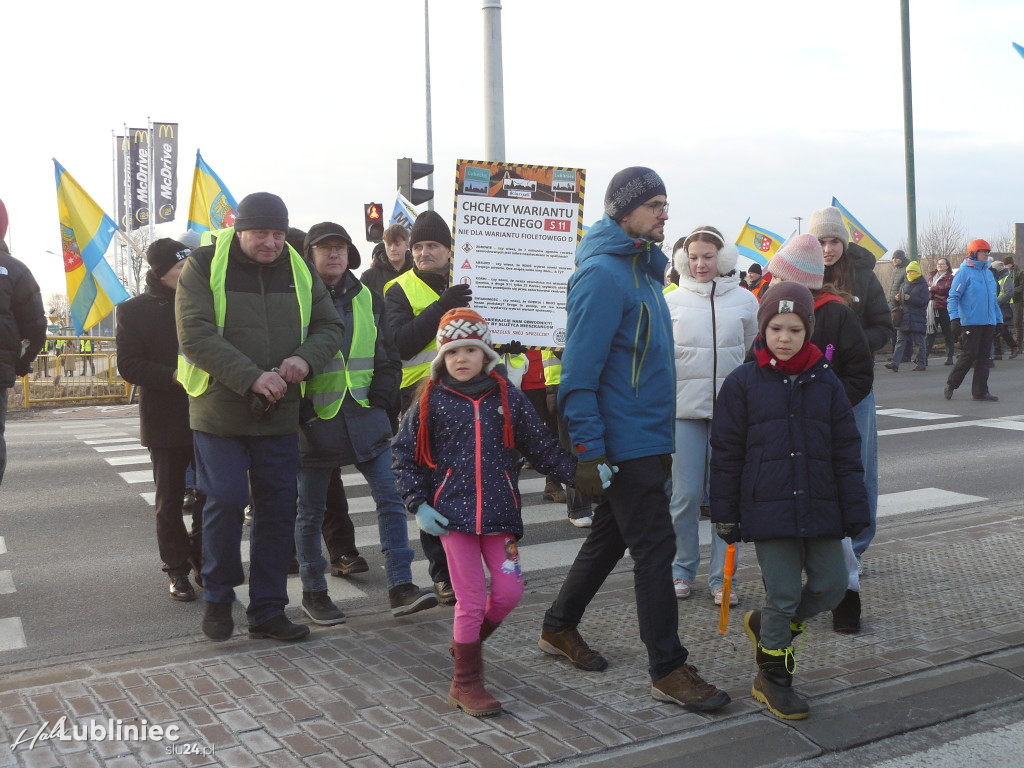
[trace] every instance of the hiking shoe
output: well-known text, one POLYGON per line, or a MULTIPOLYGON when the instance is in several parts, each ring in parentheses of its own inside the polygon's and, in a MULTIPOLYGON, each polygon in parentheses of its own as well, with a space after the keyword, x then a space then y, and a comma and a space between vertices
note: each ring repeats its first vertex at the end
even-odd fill
POLYGON ((315 624, 327 626, 344 623, 346 618, 342 611, 337 607, 329 597, 327 590, 309 592, 303 591, 302 609, 315 624))
POLYGON ((568 521, 574 526, 580 528, 588 528, 592 526, 593 520, 592 512, 587 509, 582 509, 568 512, 568 521))
POLYGON ((833 624, 834 631, 845 634, 854 634, 859 632, 861 627, 861 604, 859 592, 847 589, 845 596, 832 612, 833 624))
POLYGON ((943 394, 946 400, 951 400, 954 390, 951 386, 947 385, 944 387, 943 394))
POLYGON ((914 371, 926 371, 927 369, 925 366, 917 365, 911 370, 914 371))
POLYGON ((400 617, 438 606, 438 597, 433 591, 422 589, 412 583, 404 583, 389 589, 389 599, 393 616, 400 617))
POLYGON ((691 595, 691 586, 690 582, 684 579, 673 579, 673 585, 676 598, 681 600, 689 598, 691 595))
POLYGON ((542 497, 544 501, 549 501, 557 503, 566 503, 566 495, 560 483, 552 477, 547 477, 542 497))
POLYGON ((343 555, 330 563, 331 576, 342 577, 354 574, 363 573, 367 572, 369 569, 367 561, 361 556, 357 554, 355 555, 343 555))
MULTIPOLYGON (((716 606, 721 606, 723 601, 724 591, 724 587, 719 587, 712 590, 713 601, 716 606)), ((730 607, 734 607, 738 605, 738 597, 735 591, 730 590, 729 603, 730 607)))
POLYGON ((576 668, 585 671, 601 671, 607 668, 608 664, 607 660, 597 652, 591 649, 583 639, 576 628, 572 627, 558 632, 551 632, 543 631, 538 644, 539 648, 546 653, 553 655, 561 655, 570 660, 576 668))
POLYGON ((703 680, 692 665, 684 664, 662 679, 652 682, 652 695, 656 700, 673 702, 690 711, 707 712, 719 709, 731 701, 729 695, 703 680))
POLYGON ((1011 360, 1017 357, 1021 354, 1021 348, 1017 346, 1012 352, 1009 357, 1011 360))
POLYGON ((989 393, 979 396, 975 396, 971 398, 975 401, 985 401, 994 402, 998 401, 998 397, 989 393))
POLYGON ((169 595, 171 599, 184 602, 194 601, 196 598, 196 594, 186 574, 169 576, 169 595))
POLYGON ((434 583, 434 590, 438 603, 447 606, 455 605, 456 601, 456 596, 453 587, 449 581, 438 581, 434 583))
MULTIPOLYGON (((248 633, 251 639, 266 638, 281 641, 296 641, 306 638, 310 631, 308 626, 293 623, 282 613, 258 625, 249 627, 248 633)), ((305 609, 305 598, 302 605, 305 609)))
POLYGON ((792 687, 792 674, 781 670, 766 671, 760 670, 755 680, 751 691, 754 699, 764 704, 772 714, 780 718, 788 720, 798 720, 807 718, 809 714, 809 706, 806 700, 797 694, 792 687))
POLYGON ((215 603, 207 602, 202 623, 202 630, 205 636, 214 641, 223 641, 229 639, 233 633, 234 627, 232 616, 232 603, 215 603))
POLYGON ((894 372, 898 372, 898 367, 899 366, 894 363, 890 362, 886 363, 884 367, 894 372))
MULTIPOLYGON (((761 618, 761 610, 748 611, 743 618, 744 631, 753 644, 755 649, 755 656, 760 640, 761 618)), ((790 621, 791 640, 794 641, 802 634, 806 631, 806 622, 802 622, 790 621)))

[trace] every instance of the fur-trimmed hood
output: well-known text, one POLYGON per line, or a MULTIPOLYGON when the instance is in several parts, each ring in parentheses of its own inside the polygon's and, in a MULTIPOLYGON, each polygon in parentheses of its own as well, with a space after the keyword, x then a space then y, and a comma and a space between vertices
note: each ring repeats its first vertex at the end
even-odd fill
MULTIPOLYGON (((727 244, 718 251, 718 270, 720 276, 725 276, 734 271, 737 265, 739 253, 734 244, 727 244)), ((687 251, 681 246, 673 251, 673 264, 680 276, 680 280, 694 281, 689 269, 687 251)))

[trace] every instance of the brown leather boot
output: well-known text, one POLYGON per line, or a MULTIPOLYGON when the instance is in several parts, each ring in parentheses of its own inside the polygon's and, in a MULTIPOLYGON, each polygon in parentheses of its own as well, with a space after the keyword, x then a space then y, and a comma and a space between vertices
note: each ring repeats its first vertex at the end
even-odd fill
POLYGON ((478 641, 474 643, 453 643, 455 672, 448 696, 448 704, 463 710, 466 714, 476 717, 481 717, 495 715, 501 713, 501 704, 488 693, 483 685, 482 643, 478 641))
POLYGON ((602 671, 608 667, 608 662, 603 656, 589 647, 579 633, 575 626, 556 633, 543 631, 538 644, 539 648, 546 653, 553 655, 560 655, 570 660, 576 668, 586 671, 602 671))
POLYGON ((500 626, 500 622, 493 622, 485 617, 481 626, 480 633, 480 641, 482 642, 489 638, 494 631, 500 626))

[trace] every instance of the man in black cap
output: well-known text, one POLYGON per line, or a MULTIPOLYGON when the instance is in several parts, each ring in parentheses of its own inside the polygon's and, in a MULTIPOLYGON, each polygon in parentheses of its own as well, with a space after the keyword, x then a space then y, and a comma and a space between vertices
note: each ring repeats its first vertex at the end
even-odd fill
POLYGON ((546 612, 539 646, 545 652, 566 657, 579 669, 599 672, 609 665, 603 656, 588 646, 577 629, 589 604, 628 548, 632 559, 640 636, 647 649, 653 697, 695 711, 713 711, 730 702, 729 695, 699 677, 678 637, 678 611, 671 570, 676 549, 665 481, 670 477, 674 447, 675 377, 670 316, 661 287, 668 260, 660 248, 669 211, 665 184, 651 168, 630 167, 613 176, 605 196, 605 216, 586 233, 576 253, 577 269, 568 282, 567 329, 558 399, 578 461, 575 488, 597 501, 591 528, 552 606, 546 612))
POLYGON ((187 470, 194 458, 188 396, 177 380, 178 345, 174 312, 174 297, 179 277, 191 249, 176 239, 165 238, 154 241, 149 247, 146 255, 150 268, 145 277, 146 291, 118 306, 116 336, 118 369, 123 379, 139 387, 140 404, 139 409, 141 443, 149 449, 156 488, 155 502, 157 542, 164 572, 168 575, 170 598, 179 601, 193 601, 196 595, 188 573, 195 568, 198 584, 202 557, 202 515, 205 498, 201 492, 196 494, 192 507, 191 534, 187 530, 182 516, 187 470))
POLYGON ((248 504, 250 479, 256 513, 251 530, 248 621, 250 637, 298 641, 309 634, 308 626, 292 624, 284 615, 296 517, 300 383, 323 371, 341 345, 344 329, 323 282, 294 249, 285 244, 289 213, 280 197, 267 193, 253 193, 239 202, 234 227, 219 231, 213 244, 195 250, 182 271, 176 296, 176 320, 180 346, 179 379, 190 397, 190 420, 194 433, 198 486, 205 494, 202 577, 207 602, 202 631, 212 640, 225 640, 233 634, 232 606, 235 588, 244 581, 240 549, 244 508, 248 504))
POLYGON ((392 614, 398 618, 438 605, 433 591, 422 590, 412 583, 411 564, 414 554, 408 542, 407 515, 391 469, 391 412, 397 411, 401 371, 399 356, 391 341, 381 296, 357 280, 351 270, 360 265, 360 256, 346 230, 336 223, 326 222, 313 225, 305 239, 304 253, 326 286, 346 330, 340 350, 323 371, 306 384, 300 441, 299 500, 295 536, 303 589, 303 610, 317 624, 337 624, 346 618, 329 597, 325 577, 326 565, 321 546, 321 532, 329 483, 334 469, 354 464, 367 481, 376 505, 392 614))
MULTIPOLYGON (((430 367, 437 354, 436 336, 441 317, 451 309, 468 306, 472 296, 469 284, 449 285, 451 271, 450 256, 452 244, 451 231, 440 215, 433 211, 425 211, 418 216, 409 235, 414 267, 385 285, 385 307, 396 345, 403 362, 401 398, 401 411, 405 411, 413 400, 416 385, 430 375, 430 367)), ((441 604, 450 605, 455 604, 455 595, 451 585, 444 551, 439 538, 421 531, 420 540, 429 563, 429 571, 441 604)))

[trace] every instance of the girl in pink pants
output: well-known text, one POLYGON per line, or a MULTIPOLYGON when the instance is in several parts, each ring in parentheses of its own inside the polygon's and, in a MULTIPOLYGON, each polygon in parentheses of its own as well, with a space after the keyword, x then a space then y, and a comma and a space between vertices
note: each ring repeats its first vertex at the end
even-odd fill
POLYGON ((393 465, 399 490, 422 530, 441 537, 457 601, 453 632, 454 676, 447 700, 474 717, 497 714, 502 706, 483 688, 482 643, 520 601, 524 590, 517 543, 523 532, 518 476, 518 453, 525 455, 538 471, 571 485, 575 476, 576 459, 560 447, 523 394, 492 369, 499 363, 485 322, 473 309, 457 308, 442 316, 437 336, 438 353, 417 406, 411 407, 393 444, 393 465), (488 595, 485 566, 491 577, 491 591, 488 595))

